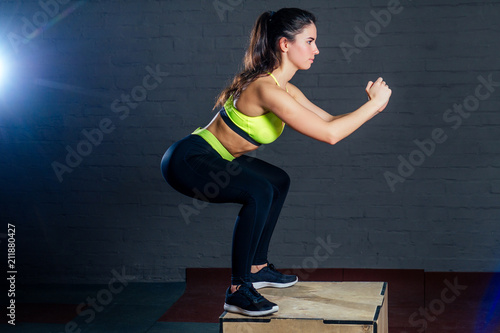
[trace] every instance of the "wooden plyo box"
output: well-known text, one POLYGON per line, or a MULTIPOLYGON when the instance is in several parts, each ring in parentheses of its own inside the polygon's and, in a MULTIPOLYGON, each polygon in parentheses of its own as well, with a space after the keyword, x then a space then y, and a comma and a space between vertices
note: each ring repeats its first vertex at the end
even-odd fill
POLYGON ((272 288, 258 289, 262 295, 279 306, 279 311, 269 316, 257 317, 251 317, 225 312, 220 317, 220 333, 359 333, 388 333, 388 290, 386 282, 299 282, 293 287, 280 289, 272 288))

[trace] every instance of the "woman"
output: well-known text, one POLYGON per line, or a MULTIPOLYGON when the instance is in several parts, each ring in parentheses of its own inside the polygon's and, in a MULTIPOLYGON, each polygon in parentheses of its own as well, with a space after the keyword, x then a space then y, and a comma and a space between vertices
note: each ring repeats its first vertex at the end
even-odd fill
POLYGON ((205 128, 200 128, 185 138, 173 144, 164 155, 161 165, 163 176, 173 188, 186 195, 211 202, 222 203, 237 203, 243 204, 235 223, 232 248, 232 267, 231 284, 226 293, 224 310, 252 316, 266 315, 278 311, 278 306, 262 297, 255 289, 266 287, 290 287, 298 281, 297 276, 280 274, 268 261, 267 254, 272 234, 289 188, 290 179, 284 171, 259 159, 249 157, 244 154, 256 150, 260 144, 267 144, 277 139, 283 131, 285 124, 297 131, 316 140, 334 144, 346 137, 379 112, 385 108, 392 92, 381 78, 367 84, 366 89, 369 101, 353 112, 338 116, 332 116, 308 100, 297 87, 289 83, 297 70, 308 70, 317 54, 315 17, 309 12, 294 8, 285 8, 275 12, 264 12, 256 21, 244 60, 244 69, 219 96, 216 107, 223 107, 205 128))

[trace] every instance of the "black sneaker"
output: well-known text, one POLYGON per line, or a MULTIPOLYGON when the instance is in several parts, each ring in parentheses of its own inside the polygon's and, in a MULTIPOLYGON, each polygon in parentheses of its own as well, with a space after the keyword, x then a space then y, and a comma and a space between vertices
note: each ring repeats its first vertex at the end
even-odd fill
POLYGON ((250 280, 256 290, 257 289, 267 287, 284 288, 292 286, 298 282, 298 277, 294 275, 286 275, 281 273, 277 271, 273 264, 269 264, 256 273, 250 274, 250 280))
POLYGON ((250 285, 241 285, 237 291, 232 294, 229 287, 226 293, 226 298, 224 306, 224 310, 230 312, 251 316, 264 316, 278 311, 279 309, 278 305, 267 300, 261 295, 250 285))

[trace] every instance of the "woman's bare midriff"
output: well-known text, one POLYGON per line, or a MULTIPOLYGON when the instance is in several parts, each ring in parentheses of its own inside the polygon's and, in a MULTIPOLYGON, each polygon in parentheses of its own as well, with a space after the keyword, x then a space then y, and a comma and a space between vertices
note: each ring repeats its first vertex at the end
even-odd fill
POLYGON ((256 150, 259 147, 249 142, 233 131, 223 120, 218 113, 211 122, 206 128, 209 131, 214 135, 229 152, 233 156, 236 158, 246 153, 256 150))

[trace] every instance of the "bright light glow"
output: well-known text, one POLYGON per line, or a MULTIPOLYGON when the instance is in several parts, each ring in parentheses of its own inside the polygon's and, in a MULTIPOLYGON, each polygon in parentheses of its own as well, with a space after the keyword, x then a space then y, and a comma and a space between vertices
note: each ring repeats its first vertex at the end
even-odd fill
POLYGON ((0 96, 4 90, 4 89, 7 85, 7 79, 9 75, 9 59, 3 53, 1 49, 0 50, 0 88, 2 88, 2 90, 0 90, 0 96))
MULTIPOLYGON (((8 78, 10 70, 9 67, 10 60, 2 51, 0 47, 0 97, 2 97, 2 94, 3 96, 8 85, 8 78)), ((1 110, 1 105, 0 108, 1 110)))
POLYGON ((4 61, 1 56, 0 54, 0 87, 2 84, 2 82, 4 78, 5 70, 5 66, 4 61))

